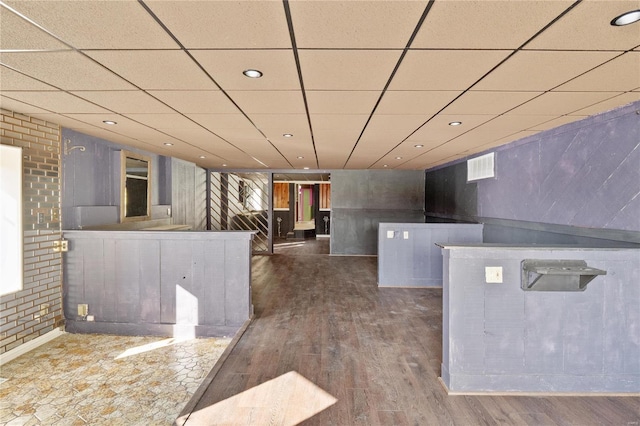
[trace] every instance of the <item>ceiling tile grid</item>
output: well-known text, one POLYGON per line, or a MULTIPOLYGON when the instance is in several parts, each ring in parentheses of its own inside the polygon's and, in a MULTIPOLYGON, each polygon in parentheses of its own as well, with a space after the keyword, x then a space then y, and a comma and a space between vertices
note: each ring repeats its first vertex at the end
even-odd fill
POLYGON ((640 100, 640 22, 619 28, 609 24, 612 19, 626 11, 640 9, 640 0, 533 1, 454 0, 422 1, 190 1, 131 0, 112 2, 16 1, 0 0, 0 103, 1 107, 37 116, 86 133, 164 155, 173 155, 206 167, 359 168, 425 168, 640 100), (243 75, 246 69, 259 69, 263 76, 254 80, 243 75), (113 128, 102 123, 109 118, 119 122, 113 128), (451 121, 462 121, 462 126, 448 126, 451 121))

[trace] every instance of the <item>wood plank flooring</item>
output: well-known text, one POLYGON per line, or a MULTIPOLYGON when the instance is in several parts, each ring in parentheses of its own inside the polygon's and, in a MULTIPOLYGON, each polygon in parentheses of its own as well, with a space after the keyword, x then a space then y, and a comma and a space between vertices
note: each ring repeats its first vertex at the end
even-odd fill
MULTIPOLYGON (((289 424, 281 414, 284 409, 301 411, 314 404, 303 403, 305 395, 298 395, 296 401, 274 384, 266 397, 228 399, 292 371, 298 373, 338 401, 314 416, 312 409, 302 425, 491 425, 495 424, 532 425, 640 425, 640 397, 590 397, 448 396, 440 383, 442 295, 439 289, 377 288, 377 259, 370 257, 347 257, 276 255, 253 257, 253 299, 257 315, 187 420, 186 425, 240 424, 253 425, 271 424, 278 425, 289 424), (224 417, 215 408, 225 399, 224 417)), ((314 392, 307 390, 310 399, 314 392)))

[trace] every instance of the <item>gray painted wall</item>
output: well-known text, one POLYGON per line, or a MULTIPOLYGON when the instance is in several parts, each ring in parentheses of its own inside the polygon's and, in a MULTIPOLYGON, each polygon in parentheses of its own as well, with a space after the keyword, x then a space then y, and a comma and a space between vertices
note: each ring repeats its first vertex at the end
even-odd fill
POLYGON ((252 234, 248 232, 194 232, 126 231, 64 231, 64 238, 69 239, 70 249, 64 260, 64 309, 67 331, 74 332, 173 336, 177 333, 192 333, 196 336, 213 336, 232 335, 251 315, 250 272, 252 234), (95 317, 94 323, 78 317, 77 304, 89 304, 89 314, 95 317))
POLYGON ((423 224, 401 223, 380 223, 378 234, 378 286, 405 287, 442 287, 443 273, 443 265, 441 248, 435 244, 448 242, 465 243, 482 243, 483 225, 471 224, 439 224, 427 223, 423 224))
POLYGON ((443 348, 442 379, 451 391, 464 392, 488 391, 501 392, 640 392, 640 253, 639 249, 596 249, 481 246, 476 247, 446 246, 444 251, 443 328, 443 348), (520 280, 521 263, 522 259, 572 259, 585 260, 589 266, 605 270, 607 275, 595 277, 584 292, 546 292, 522 291, 520 280), (503 267, 503 284, 489 284, 485 282, 485 270, 487 266, 503 267))
POLYGON ((120 199, 119 190, 120 181, 117 152, 124 149, 151 157, 152 169, 152 213, 154 220, 167 217, 167 206, 172 208, 173 223, 191 225, 193 229, 199 230, 204 229, 206 218, 206 181, 205 171, 192 163, 158 155, 114 143, 68 129, 62 129, 63 141, 69 140, 69 146, 85 146, 85 152, 76 149, 62 155, 62 186, 63 229, 78 229, 82 227, 116 223, 118 219, 120 199))
POLYGON ((184 224, 189 225, 195 230, 205 230, 206 226, 206 171, 192 163, 173 158, 171 160, 171 201, 173 222, 176 224, 184 224))
POLYGON ((424 173, 420 171, 388 170, 337 170, 331 172, 331 254, 348 255, 376 255, 378 246, 377 238, 378 232, 378 223, 383 222, 406 223, 424 223, 424 173))
POLYGON ((428 215, 490 223, 495 227, 486 228, 485 242, 504 242, 504 238, 516 238, 510 242, 532 242, 555 243, 559 233, 574 236, 568 241, 590 244, 589 238, 640 243, 640 119, 637 112, 640 108, 640 101, 627 106, 543 132, 496 149, 496 178, 466 184, 466 163, 458 163, 427 171, 426 182, 427 199, 426 210, 428 215), (517 227, 517 221, 530 232, 499 231, 496 227, 501 226, 517 227), (584 229, 599 230, 585 235, 584 229), (530 224, 545 224, 536 229, 530 224))

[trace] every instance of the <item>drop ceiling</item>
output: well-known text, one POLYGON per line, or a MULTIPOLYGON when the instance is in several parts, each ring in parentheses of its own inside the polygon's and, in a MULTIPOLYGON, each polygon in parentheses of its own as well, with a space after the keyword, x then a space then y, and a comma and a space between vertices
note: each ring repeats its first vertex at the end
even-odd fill
POLYGON ((419 1, 207 1, 0 1, 0 107, 132 147, 188 160, 207 168, 268 169, 426 169, 639 100, 640 96, 640 22, 620 28, 609 24, 619 14, 640 8, 640 0, 529 1, 451 0, 419 1), (242 74, 247 68, 263 71, 263 77, 251 80, 242 74), (116 121, 116 125, 103 124, 104 119, 116 121))

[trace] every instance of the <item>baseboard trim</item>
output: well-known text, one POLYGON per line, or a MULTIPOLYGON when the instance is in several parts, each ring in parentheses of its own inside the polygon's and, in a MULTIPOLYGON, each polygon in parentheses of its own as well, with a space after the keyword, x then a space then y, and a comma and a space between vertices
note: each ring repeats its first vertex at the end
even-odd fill
POLYGON ((449 396, 519 396, 542 397, 550 396, 569 397, 639 397, 640 393, 634 392, 625 393, 623 392, 550 392, 540 391, 536 392, 530 391, 526 392, 520 391, 451 391, 444 382, 441 377, 437 377, 439 382, 449 396))
POLYGON ((66 333, 60 328, 55 328, 55 329, 47 333, 25 343, 11 350, 0 355, 0 366, 1 366, 36 348, 45 344, 66 333))

